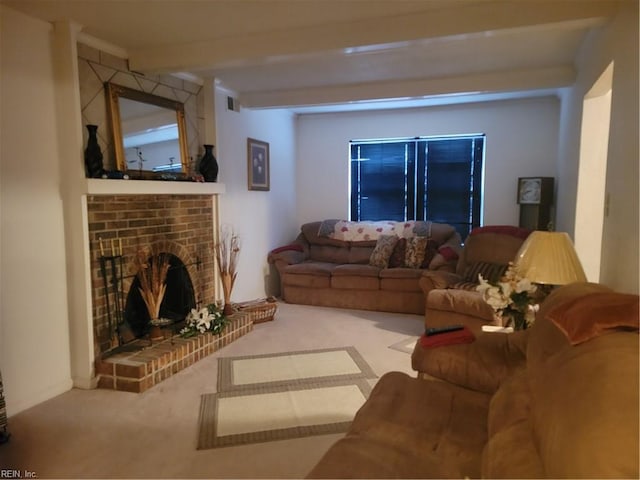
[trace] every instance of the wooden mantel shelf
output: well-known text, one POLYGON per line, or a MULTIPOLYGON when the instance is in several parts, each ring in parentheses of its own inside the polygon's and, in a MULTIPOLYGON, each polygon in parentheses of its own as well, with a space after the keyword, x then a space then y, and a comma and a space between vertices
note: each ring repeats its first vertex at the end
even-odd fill
POLYGON ((221 183, 206 183, 156 180, 127 180, 105 179, 86 179, 86 187, 85 192, 89 195, 142 195, 146 194, 155 195, 217 195, 225 192, 225 185, 221 183))

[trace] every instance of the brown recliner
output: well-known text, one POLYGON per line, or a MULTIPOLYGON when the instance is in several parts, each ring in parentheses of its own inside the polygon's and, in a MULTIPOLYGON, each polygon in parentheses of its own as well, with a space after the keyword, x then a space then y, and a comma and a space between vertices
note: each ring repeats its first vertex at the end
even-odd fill
POLYGON ((492 282, 498 281, 505 272, 509 262, 513 261, 523 242, 532 231, 512 226, 486 226, 474 229, 467 238, 457 264, 455 273, 434 271, 424 272, 419 282, 425 296, 425 324, 427 328, 459 324, 465 325, 474 333, 480 333, 483 324, 494 324, 494 313, 491 307, 483 300, 482 295, 474 289, 478 284, 478 273, 482 274, 484 278, 492 282))

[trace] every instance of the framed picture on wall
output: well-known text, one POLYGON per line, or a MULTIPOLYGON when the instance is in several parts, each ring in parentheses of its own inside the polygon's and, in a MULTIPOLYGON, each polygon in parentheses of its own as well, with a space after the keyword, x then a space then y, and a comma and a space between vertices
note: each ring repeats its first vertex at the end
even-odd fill
POLYGON ((269 143, 250 138, 247 139, 248 170, 248 190, 255 190, 270 191, 270 174, 269 143))

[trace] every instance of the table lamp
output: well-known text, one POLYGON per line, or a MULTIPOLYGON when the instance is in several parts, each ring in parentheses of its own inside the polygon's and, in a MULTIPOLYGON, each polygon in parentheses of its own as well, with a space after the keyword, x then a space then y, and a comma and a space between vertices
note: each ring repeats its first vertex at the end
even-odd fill
POLYGON ((587 279, 571 240, 567 233, 563 232, 533 231, 522 245, 516 256, 516 262, 520 275, 534 283, 552 286, 578 282, 585 282, 587 279))

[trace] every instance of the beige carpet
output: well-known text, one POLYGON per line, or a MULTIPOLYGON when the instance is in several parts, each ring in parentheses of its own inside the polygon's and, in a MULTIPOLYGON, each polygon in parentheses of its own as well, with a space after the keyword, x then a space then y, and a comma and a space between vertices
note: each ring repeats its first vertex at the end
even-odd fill
MULTIPOLYGON (((179 478, 235 478, 304 478, 324 453, 342 434, 319 435, 197 451, 198 423, 201 395, 217 392, 218 358, 333 348, 346 345, 354 346, 378 377, 391 370, 403 371, 414 376, 408 355, 387 347, 412 335, 420 335, 424 328, 424 316, 304 306, 279 303, 275 321, 257 324, 252 332, 141 394, 104 390, 72 390, 16 415, 9 411, 10 442, 0 446, 0 468, 36 472, 38 478, 127 478, 179 478)), ((5 383, 5 397, 10 394, 5 383)))

